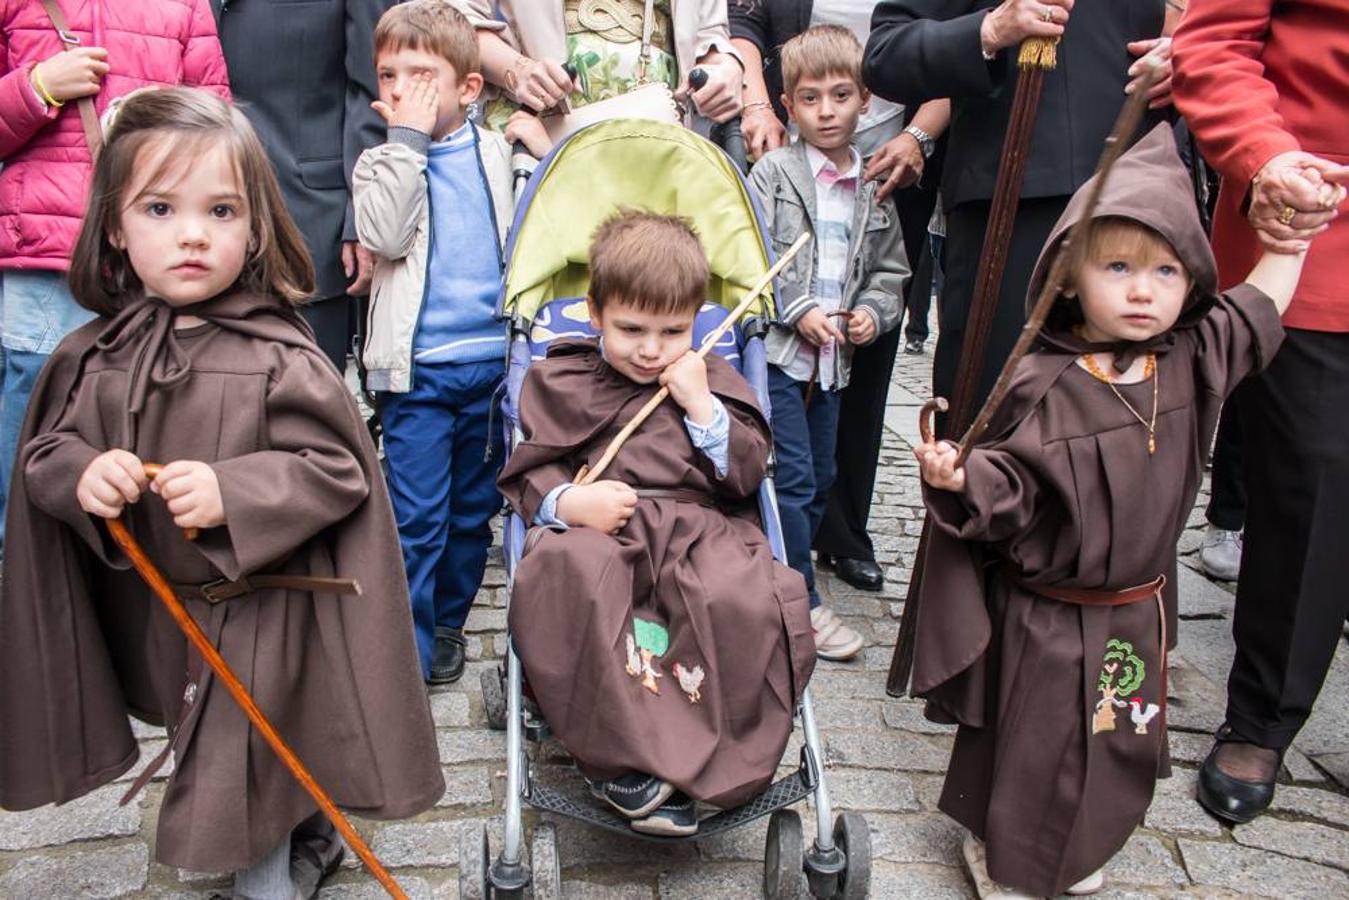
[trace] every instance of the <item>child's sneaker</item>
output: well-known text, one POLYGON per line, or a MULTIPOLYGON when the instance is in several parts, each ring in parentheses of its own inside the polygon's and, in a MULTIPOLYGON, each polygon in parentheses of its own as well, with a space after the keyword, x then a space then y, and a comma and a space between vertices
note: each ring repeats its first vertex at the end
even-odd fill
POLYGON ((814 637, 817 654, 822 659, 838 661, 848 660, 856 656, 862 649, 864 641, 861 636, 840 621, 831 610, 822 605, 811 610, 811 623, 814 630, 814 637))
POLYGON ((635 831, 651 835, 679 837, 695 834, 698 829, 698 822, 695 801, 683 792, 675 791, 666 803, 644 818, 634 819, 629 826, 635 831))
POLYGON ((633 772, 608 781, 590 783, 592 795, 607 802, 628 819, 639 819, 650 815, 669 800, 675 790, 673 785, 647 774, 633 772))
POLYGON ((1073 896, 1083 896, 1093 894, 1099 891, 1104 887, 1104 880, 1103 870, 1099 869, 1066 889, 1066 893, 1073 896))

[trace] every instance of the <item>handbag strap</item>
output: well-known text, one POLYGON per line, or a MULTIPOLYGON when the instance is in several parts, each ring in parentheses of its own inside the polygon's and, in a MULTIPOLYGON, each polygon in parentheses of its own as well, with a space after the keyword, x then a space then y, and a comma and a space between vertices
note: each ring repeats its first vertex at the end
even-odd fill
POLYGON ((648 71, 652 55, 652 39, 654 31, 654 0, 645 0, 643 17, 642 32, 638 63, 637 80, 639 85, 648 83, 648 71))
MULTIPOLYGON (((92 98, 87 96, 79 99, 77 104, 85 137, 92 159, 96 163, 102 147, 102 135, 98 117, 92 98)), ((42 5, 57 32, 58 36, 67 50, 71 49, 81 44, 80 39, 70 31, 67 21, 56 0, 42 0, 42 5)))

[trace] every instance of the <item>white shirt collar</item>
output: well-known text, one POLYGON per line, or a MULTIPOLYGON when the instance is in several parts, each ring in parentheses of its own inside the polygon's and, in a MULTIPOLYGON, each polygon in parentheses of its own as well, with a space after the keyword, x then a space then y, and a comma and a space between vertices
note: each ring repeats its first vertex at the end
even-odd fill
MULTIPOLYGON (((803 141, 807 161, 811 170, 812 177, 817 177, 825 167, 836 168, 832 162, 824 153, 812 145, 803 141)), ((838 172, 841 178, 860 178, 861 158, 856 148, 850 146, 850 161, 847 171, 838 172)))

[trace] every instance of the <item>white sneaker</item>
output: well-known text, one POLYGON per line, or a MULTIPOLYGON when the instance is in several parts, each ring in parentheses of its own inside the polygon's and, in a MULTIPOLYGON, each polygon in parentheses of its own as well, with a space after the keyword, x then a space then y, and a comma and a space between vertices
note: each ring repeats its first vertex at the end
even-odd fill
POLYGON ((811 610, 810 615, 817 655, 825 660, 842 661, 855 657, 863 648, 864 642, 862 637, 839 620, 832 611, 823 606, 811 610))
POLYGON ((1022 893, 994 882, 987 870, 985 847, 982 841, 978 840, 972 833, 967 832, 962 843, 962 854, 976 889, 979 900, 1040 900, 1034 895, 1022 893))
POLYGON ((1200 562, 1206 574, 1215 579, 1231 581, 1236 580, 1239 574, 1242 551, 1242 532, 1224 530, 1210 524, 1206 528, 1200 553, 1200 562))

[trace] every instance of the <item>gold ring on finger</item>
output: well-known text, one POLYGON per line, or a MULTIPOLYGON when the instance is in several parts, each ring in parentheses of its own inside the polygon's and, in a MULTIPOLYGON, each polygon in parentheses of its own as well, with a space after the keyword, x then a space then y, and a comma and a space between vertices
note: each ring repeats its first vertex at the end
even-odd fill
POLYGON ((1050 24, 1053 20, 1053 8, 1047 6, 1042 10, 1041 17, 1042 21, 1050 24))
POLYGON ((1277 217, 1280 224, 1286 226, 1290 226, 1293 219, 1297 212, 1293 207, 1285 205, 1277 217))

